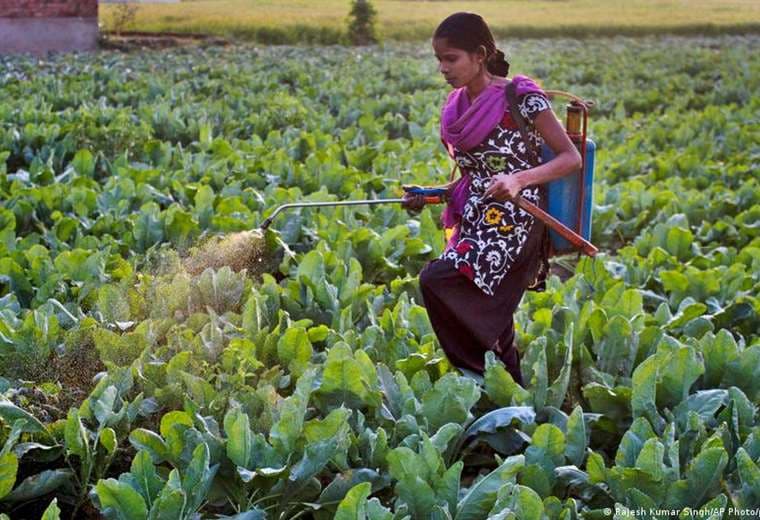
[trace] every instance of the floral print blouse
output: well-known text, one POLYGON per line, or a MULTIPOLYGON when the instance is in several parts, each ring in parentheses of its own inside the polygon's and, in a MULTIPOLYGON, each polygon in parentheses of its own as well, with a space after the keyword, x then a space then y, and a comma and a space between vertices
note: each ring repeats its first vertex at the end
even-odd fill
MULTIPOLYGON (((530 164, 529 153, 508 107, 501 121, 480 145, 466 152, 454 148, 454 157, 461 170, 471 175, 470 192, 463 211, 457 242, 446 249, 439 258, 453 261, 458 271, 470 279, 486 294, 492 295, 517 258, 526 242, 534 221, 533 217, 509 201, 499 202, 483 196, 495 174, 513 174, 535 166, 530 164)), ((548 98, 538 93, 529 93, 521 99, 519 109, 527 123, 528 137, 536 150, 542 142, 540 135, 531 123, 542 111, 552 109, 548 98)), ((539 187, 531 186, 522 190, 522 197, 536 205, 540 204, 539 187)))

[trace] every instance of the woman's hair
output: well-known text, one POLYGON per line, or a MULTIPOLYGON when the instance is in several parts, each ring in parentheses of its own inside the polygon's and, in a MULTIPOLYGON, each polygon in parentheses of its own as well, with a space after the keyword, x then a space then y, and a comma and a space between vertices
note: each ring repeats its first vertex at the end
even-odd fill
POLYGON ((509 64, 505 59, 504 53, 496 48, 494 38, 488 26, 482 17, 474 13, 458 12, 447 17, 438 27, 434 33, 433 38, 445 38, 450 46, 472 53, 476 53, 481 44, 486 50, 486 63, 488 71, 497 76, 506 77, 509 70, 509 64))

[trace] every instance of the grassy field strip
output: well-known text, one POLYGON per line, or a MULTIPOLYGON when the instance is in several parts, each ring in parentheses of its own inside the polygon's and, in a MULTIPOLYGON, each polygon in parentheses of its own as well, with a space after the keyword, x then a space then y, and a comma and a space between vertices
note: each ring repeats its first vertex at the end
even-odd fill
MULTIPOLYGON (((438 2, 391 0, 374 0, 378 13, 378 31, 382 38, 405 40, 427 38, 439 21, 452 12, 466 10, 481 13, 499 36, 515 35, 580 36, 591 34, 615 35, 619 34, 747 32, 760 32, 760 2, 748 0, 645 0, 636 2, 588 0, 545 1, 501 0, 461 2, 455 1, 438 2)), ((210 33, 273 42, 317 41, 323 43, 335 43, 344 27, 349 8, 349 0, 321 0, 316 9, 314 2, 302 0, 266 1, 256 0, 204 0, 170 4, 139 5, 135 24, 130 29, 145 31, 210 33)), ((102 5, 101 20, 107 29, 113 26, 114 5, 102 5)))

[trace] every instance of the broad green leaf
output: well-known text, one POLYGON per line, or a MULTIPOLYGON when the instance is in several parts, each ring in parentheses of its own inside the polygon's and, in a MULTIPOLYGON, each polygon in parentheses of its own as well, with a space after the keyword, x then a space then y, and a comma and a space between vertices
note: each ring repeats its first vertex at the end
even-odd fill
POLYGON ((307 445, 303 456, 292 468, 288 480, 287 493, 291 494, 295 496, 301 489, 307 485, 310 480, 324 470, 330 460, 334 458, 338 454, 340 447, 340 439, 334 438, 307 445))
MULTIPOLYGON (((175 461, 179 460, 186 446, 185 437, 185 432, 193 427, 193 422, 192 418, 187 412, 181 411, 172 411, 163 416, 160 423, 160 429, 161 435, 165 440, 168 455, 175 461)), ((148 446, 143 447, 148 449, 148 446)))
POLYGON ((639 289, 627 288, 622 282, 614 285, 605 293, 600 304, 606 312, 609 320, 616 316, 630 320, 643 313, 643 298, 639 289))
POLYGON ((728 391, 724 389, 712 389, 699 391, 690 395, 673 410, 673 414, 676 418, 681 429, 686 430, 690 412, 695 412, 703 422, 708 423, 711 421, 718 410, 728 402, 728 391))
POLYGON ((57 504, 57 498, 54 498, 48 506, 42 515, 41 520, 60 520, 60 515, 61 511, 57 504))
POLYGON ((367 502, 367 520, 393 520, 394 516, 392 512, 381 504, 381 502, 377 498, 373 498, 367 502))
POLYGON ((690 388, 693 384, 704 372, 704 363, 693 347, 683 346, 671 353, 661 366, 668 366, 667 370, 661 371, 660 375, 661 379, 656 391, 658 406, 664 406, 673 407, 688 397, 690 388))
POLYGON ((589 400, 592 412, 602 414, 615 421, 623 421, 631 416, 630 406, 631 404, 631 388, 620 386, 612 388, 596 383, 590 383, 582 388, 583 395, 589 400))
POLYGON ((201 230, 197 221, 190 212, 184 210, 178 205, 173 205, 161 214, 167 238, 171 241, 175 248, 182 250, 187 249, 200 234, 201 230))
POLYGON ((444 472, 442 476, 434 483, 434 490, 438 501, 447 504, 448 511, 451 515, 456 511, 460 485, 461 474, 465 464, 461 461, 458 461, 444 472))
POLYGON ((452 423, 448 423, 441 427, 430 439, 431 443, 442 456, 450 449, 453 449, 456 445, 452 444, 452 440, 460 438, 463 432, 464 431, 460 425, 452 423))
POLYGON ((71 250, 63 251, 55 258, 54 263, 56 269, 67 278, 75 282, 98 282, 105 281, 105 277, 106 259, 104 254, 99 252, 94 252, 79 248, 71 250))
POLYGON ((473 520, 485 518, 496 502, 498 490, 507 482, 514 483, 517 473, 525 466, 525 459, 522 455, 510 456, 496 469, 483 478, 474 483, 466 492, 457 505, 455 520, 473 520))
POLYGON ((248 469, 253 469, 250 465, 253 453, 253 433, 250 428, 250 424, 248 415, 238 408, 229 412, 225 418, 225 428, 227 436, 227 441, 226 450, 227 456, 235 465, 248 469))
POLYGON ((308 443, 313 443, 329 439, 338 435, 340 431, 348 427, 347 422, 352 412, 345 408, 338 408, 333 410, 323 419, 314 419, 304 424, 304 435, 308 443))
POLYGON ((685 473, 686 479, 675 482, 668 491, 668 496, 665 506, 674 508, 691 507, 700 507, 707 497, 714 496, 719 488, 720 480, 724 469, 728 462, 728 455, 724 449, 719 447, 714 447, 703 450, 693 459, 685 473))
POLYGON ((638 336, 634 330, 629 317, 622 315, 611 316, 604 328, 602 340, 594 346, 597 353, 597 365, 600 370, 611 374, 629 377, 632 372, 638 348, 638 336))
POLYGON ((174 468, 170 473, 167 481, 153 505, 150 511, 149 520, 175 520, 182 517, 186 507, 187 497, 183 490, 179 472, 174 468))
POLYGON ((18 458, 14 453, 11 452, 0 455, 0 499, 1 499, 10 493, 16 481, 18 466, 18 458))
POLYGON ((270 434, 270 441, 272 445, 281 455, 286 456, 295 450, 298 440, 302 433, 304 421, 308 404, 312 391, 312 384, 315 378, 314 370, 309 370, 298 380, 295 392, 281 403, 278 410, 279 418, 272 428, 270 434))
POLYGON ((344 404, 350 408, 359 408, 371 404, 379 404, 380 399, 376 377, 371 360, 368 367, 364 360, 366 354, 362 351, 352 352, 349 346, 342 342, 336 344, 329 350, 323 373, 322 380, 318 393, 329 401, 330 405, 338 407, 344 404))
POLYGON ((435 431, 445 424, 451 422, 460 424, 465 422, 470 413, 471 409, 480 397, 480 391, 476 383, 472 380, 450 373, 445 375, 436 382, 433 388, 423 395, 422 402, 423 412, 428 421, 430 430, 435 431))
POLYGON ((727 497, 723 494, 721 494, 707 502, 701 507, 697 516, 706 520, 722 520, 723 516, 723 512, 725 512, 727 503, 727 497))
POLYGON ((140 450, 145 450, 151 457, 154 463, 158 464, 169 458, 169 450, 163 439, 159 435, 149 430, 140 428, 133 431, 129 436, 129 440, 135 449, 140 450))
MULTIPOLYGON (((757 406, 751 402, 747 396, 738 388, 733 386, 728 389, 728 400, 733 402, 737 411, 738 416, 739 428, 742 434, 749 433, 754 424, 754 416, 757 411, 757 406)), ((728 413, 726 408, 718 417, 719 421, 729 419, 723 417, 722 413, 728 413)))
POLYGON ((581 406, 576 406, 569 417, 567 425, 566 440, 565 456, 570 463, 580 467, 584 462, 587 444, 587 436, 583 412, 581 406))
POLYGON ((182 476, 182 487, 187 496, 187 507, 188 511, 195 511, 206 501, 208 493, 219 466, 218 464, 210 466, 210 454, 208 444, 201 442, 194 449, 190 463, 182 476))
POLYGON ((297 378, 303 373, 312 357, 313 349, 306 330, 302 328, 290 328, 280 338, 277 345, 277 351, 278 357, 283 366, 287 366, 293 376, 297 378))
POLYGON ((633 372, 631 406, 634 419, 641 417, 648 419, 659 429, 664 428, 664 421, 659 414, 656 405, 656 390, 660 364, 660 358, 656 356, 650 356, 643 361, 633 372))
MULTIPOLYGON (((160 478, 152 461, 150 454, 144 450, 140 450, 132 461, 130 471, 127 475, 125 481, 131 484, 141 495, 144 499, 149 509, 151 508, 153 499, 158 496, 164 485, 164 481, 160 478)), ((120 480, 124 479, 125 475, 121 475, 120 480)))
POLYGON ((650 508, 655 509, 658 504, 647 495, 634 487, 627 492, 626 496, 628 500, 630 507, 634 509, 640 508, 648 512, 650 508))
POLYGON ((330 329, 324 325, 317 326, 308 328, 308 338, 311 343, 315 343, 322 342, 326 340, 329 334, 330 329))
POLYGON ((406 504, 413 518, 422 518, 435 508, 436 502, 435 492, 428 483, 418 476, 414 476, 396 483, 395 491, 402 503, 406 504))
POLYGON ((100 433, 98 439, 99 444, 104 447, 109 456, 112 456, 115 452, 117 445, 116 432, 111 428, 106 426, 100 433))
POLYGON ((727 365, 737 358, 739 355, 738 345, 732 335, 728 330, 722 329, 715 335, 709 333, 702 337, 699 342, 704 360, 705 369, 704 380, 705 387, 710 388, 714 388, 719 386, 723 379, 727 365))
POLYGON ((754 507, 760 505, 760 469, 743 448, 739 448, 736 454, 737 467, 741 483, 741 494, 744 508, 754 507))
POLYGON ((101 511, 107 516, 121 520, 143 520, 147 518, 148 512, 145 502, 140 494, 127 484, 113 479, 100 480, 95 487, 95 491, 98 497, 100 503, 101 511))
POLYGON ((664 290, 670 293, 673 292, 682 294, 688 291, 689 283, 689 278, 677 270, 663 270, 659 274, 664 290))
POLYGON ((534 491, 531 488, 517 484, 507 483, 499 490, 497 501, 490 514, 496 514, 502 511, 507 510, 514 512, 519 520, 542 520, 544 517, 544 506, 541 497, 534 491))
POLYGON ((637 459, 644 445, 649 439, 656 438, 656 436, 647 420, 643 418, 639 418, 634 420, 630 428, 624 435, 621 441, 616 454, 615 460, 616 466, 627 467, 635 467, 637 459))
POLYGON ((470 425, 463 435, 463 441, 471 438, 476 435, 483 433, 495 433, 503 428, 511 426, 522 428, 528 427, 535 422, 536 415, 533 407, 521 406, 512 406, 491 411, 479 418, 470 425))
POLYGON ((80 149, 75 155, 71 163, 73 167, 80 176, 89 177, 93 176, 95 165, 95 160, 93 155, 88 149, 80 149))
POLYGON ((236 273, 228 266, 224 266, 217 271, 210 269, 205 270, 200 276, 195 283, 195 293, 199 299, 199 303, 204 307, 208 306, 214 309, 217 313, 222 314, 228 311, 236 309, 241 300, 245 285, 245 272, 236 273))
POLYGON ((321 253, 315 250, 313 250, 306 254, 300 261, 296 275, 299 278, 304 277, 315 284, 325 279, 326 275, 323 257, 321 253))
POLYGON ((485 391, 489 398, 498 406, 504 407, 509 406, 526 404, 530 402, 530 393, 515 382, 512 376, 500 361, 496 363, 493 351, 486 352, 484 379, 485 391))
POLYGON ((0 400, 0 416, 6 423, 10 425, 14 424, 17 420, 21 419, 25 421, 25 425, 22 432, 35 433, 42 433, 49 439, 51 438, 45 426, 37 419, 29 413, 8 401, 0 400))
POLYGON ((531 464, 527 464, 519 473, 518 481, 522 484, 533 489, 542 497, 547 497, 551 495, 556 479, 554 468, 548 465, 542 465, 535 463, 531 464))
MULTIPOLYGON (((199 223, 202 228, 208 228, 214 211, 215 194, 213 188, 208 185, 203 185, 198 188, 194 198, 195 210, 198 217, 199 223)), ((204 142, 203 137, 199 141, 204 142)))
POLYGON ((390 477, 387 474, 383 475, 374 470, 365 468, 359 469, 350 469, 336 476, 331 483, 327 485, 320 495, 318 502, 320 504, 327 504, 336 503, 344 499, 349 491, 362 483, 366 483, 379 488, 385 486, 390 477))
POLYGON ((371 491, 371 485, 368 481, 355 486, 347 493, 345 497, 340 503, 334 517, 337 520, 364 520, 366 517, 366 503, 371 491))
POLYGON ((694 300, 689 298, 682 302, 676 315, 672 317, 670 321, 666 325, 666 329, 671 330, 676 329, 683 326, 698 317, 703 315, 707 310, 707 306, 702 303, 691 303, 687 305, 682 304, 686 302, 694 300))
POLYGON ((566 465, 555 468, 554 473, 554 482, 553 489, 549 492, 554 495, 565 496, 579 494, 583 494, 593 488, 588 474, 577 467, 573 465, 566 465))
MULTIPOLYGON (((552 406, 557 408, 561 407, 565 399, 569 385, 573 362, 573 348, 571 339, 566 345, 566 351, 563 364, 559 374, 547 391, 546 406, 552 406)), ((573 324, 570 324, 568 333, 571 337, 573 328, 573 324)))
POLYGON ((13 491, 4 498, 5 501, 14 502, 25 502, 46 495, 60 487, 65 486, 70 484, 74 478, 73 472, 68 469, 58 469, 56 470, 46 470, 26 478, 20 483, 16 487, 13 491))
POLYGON ((546 342, 545 338, 540 338, 529 345, 529 351, 535 348, 538 353, 531 367, 532 371, 530 378, 530 390, 532 394, 532 404, 535 409, 540 409, 545 406, 548 389, 548 371, 546 353, 546 342))
POLYGON ((590 483, 597 484, 607 481, 607 469, 604 463, 604 460, 600 454, 592 451, 590 451, 588 456, 587 467, 590 483))
MULTIPOLYGON (((134 360, 138 358, 146 346, 147 340, 142 334, 138 333, 117 334, 111 331, 98 328, 93 333, 93 339, 101 360, 110 368, 113 366, 124 367, 128 367, 134 360)), ((100 412, 108 418, 109 415, 107 407, 103 403, 100 412)))
POLYGON ((655 480, 662 480, 665 475, 664 455, 665 449, 662 443, 657 438, 650 438, 644 444, 635 462, 635 467, 649 474, 655 480))
POLYGON ((32 299, 34 292, 34 286, 30 282, 23 268, 11 258, 7 257, 5 258, 0 258, 0 272, 4 273, 0 279, 4 284, 8 284, 13 294, 17 295, 19 300, 22 304, 26 304, 32 299))
POLYGON ((65 445, 67 450, 81 458, 85 458, 89 457, 89 436, 87 431, 80 419, 78 408, 71 408, 68 413, 65 428, 65 445))
POLYGON ((739 354, 737 358, 728 364, 724 378, 724 381, 731 385, 739 387, 745 393, 748 398, 754 402, 760 402, 760 343, 746 349, 739 354))
POLYGON ((556 466, 564 464, 564 454, 566 446, 565 436, 559 428, 551 424, 542 424, 537 427, 532 436, 531 443, 531 447, 526 450, 526 463, 532 463, 541 460, 546 456, 556 466))
POLYGON ((389 471, 392 477, 400 481, 412 480, 417 476, 428 482, 434 478, 430 467, 426 464, 424 459, 408 447, 403 446, 394 449, 388 454, 387 459, 389 471))
POLYGON ((102 285, 98 290, 97 303, 97 308, 102 314, 105 321, 111 323, 122 322, 126 322, 130 320, 130 311, 129 304, 125 292, 118 287, 110 284, 102 285))
POLYGON ((692 254, 692 245, 694 238, 692 233, 687 229, 679 227, 672 227, 667 233, 667 239, 664 245, 667 251, 679 259, 683 261, 689 260, 692 254))

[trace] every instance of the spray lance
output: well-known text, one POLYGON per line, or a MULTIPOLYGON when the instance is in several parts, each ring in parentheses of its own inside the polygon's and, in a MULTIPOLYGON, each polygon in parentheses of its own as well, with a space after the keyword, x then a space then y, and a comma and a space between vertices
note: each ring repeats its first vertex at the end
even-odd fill
MULTIPOLYGON (((294 208, 332 207, 337 206, 372 205, 392 203, 401 203, 405 200, 402 198, 388 198, 386 199, 373 199, 342 201, 312 202, 289 203, 278 206, 271 215, 264 220, 260 227, 261 230, 266 230, 271 224, 276 216, 283 211, 294 208)), ((446 190, 441 188, 432 188, 404 187, 405 192, 415 195, 423 195, 425 204, 436 204, 444 201, 444 195, 446 190)))
MULTIPOLYGON (((519 207, 544 223, 563 237, 585 254, 592 257, 596 255, 598 249, 584 238, 542 209, 521 197, 517 197, 511 201, 519 207)), ((278 206, 263 222, 260 227, 262 231, 267 229, 279 213, 292 208, 365 205, 372 205, 403 202, 404 198, 390 198, 388 199, 377 199, 342 201, 289 203, 278 206)), ((446 189, 441 188, 404 187, 405 192, 412 195, 422 195, 425 204, 436 204, 444 202, 446 189)))

